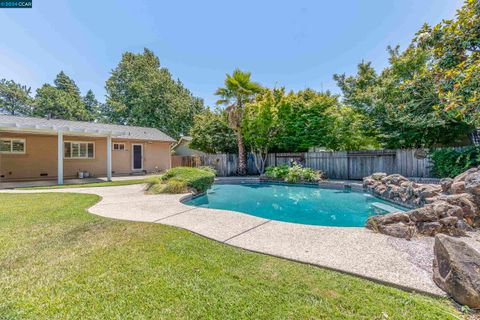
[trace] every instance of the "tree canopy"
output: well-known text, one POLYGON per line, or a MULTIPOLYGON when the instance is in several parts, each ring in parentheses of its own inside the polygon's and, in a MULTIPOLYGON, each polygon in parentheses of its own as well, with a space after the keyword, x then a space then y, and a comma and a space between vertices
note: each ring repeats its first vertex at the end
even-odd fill
POLYGON ((0 111, 12 115, 28 115, 31 111, 32 99, 30 96, 31 88, 24 85, 19 84, 12 80, 0 79, 0 111))
POLYGON ((121 60, 116 68, 112 70, 110 78, 106 82, 107 97, 104 112, 106 121, 114 123, 157 128, 176 138, 188 132, 193 124, 194 115, 204 110, 203 100, 193 96, 191 92, 183 86, 182 82, 173 80, 168 69, 161 67, 159 58, 150 50, 144 49, 143 53, 137 54, 129 52, 124 53, 121 60))
POLYGON ((385 148, 407 148, 461 145, 468 143, 467 136, 478 123, 480 72, 480 10, 478 1, 467 0, 464 5, 457 13, 456 19, 444 21, 432 27, 425 25, 418 32, 409 47, 402 51, 397 47, 389 47, 389 66, 378 75, 368 62, 359 63, 357 74, 353 76, 335 75, 334 77, 343 94, 343 103, 363 112, 367 116, 366 121, 371 128, 371 134, 376 134, 385 148))
POLYGON ((237 153, 237 143, 235 135, 232 129, 228 125, 227 115, 221 110, 210 111, 208 108, 200 113, 196 114, 194 120, 194 124, 189 132, 192 137, 190 145, 191 148, 208 153, 237 153))
POLYGON ((94 116, 87 107, 82 99, 79 89, 75 82, 62 71, 55 77, 54 85, 46 84, 37 89, 35 98, 34 107, 31 113, 34 116, 56 118, 61 119, 87 121, 94 120, 94 116))
POLYGON ((260 173, 264 172, 266 160, 269 152, 275 145, 275 141, 280 132, 279 113, 278 107, 284 98, 284 88, 279 89, 267 89, 258 94, 255 101, 246 105, 245 109, 245 113, 243 121, 244 135, 246 143, 254 154, 256 166, 260 173))

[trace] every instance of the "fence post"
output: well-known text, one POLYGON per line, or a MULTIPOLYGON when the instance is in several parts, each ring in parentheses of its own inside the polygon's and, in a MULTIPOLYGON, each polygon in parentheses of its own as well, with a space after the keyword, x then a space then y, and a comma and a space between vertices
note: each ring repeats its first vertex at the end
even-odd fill
POLYGON ((346 154, 347 168, 347 180, 350 180, 350 156, 347 150, 346 154))

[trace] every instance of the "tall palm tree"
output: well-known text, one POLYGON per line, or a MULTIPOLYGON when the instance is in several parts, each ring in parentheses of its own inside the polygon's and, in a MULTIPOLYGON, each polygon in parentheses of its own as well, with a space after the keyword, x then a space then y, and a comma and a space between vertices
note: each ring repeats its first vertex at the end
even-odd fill
POLYGON ((238 167, 237 171, 239 175, 245 175, 247 172, 247 167, 245 147, 242 132, 242 123, 245 104, 251 102, 257 93, 259 93, 262 89, 261 85, 250 80, 251 74, 250 72, 244 72, 239 69, 235 69, 232 75, 227 74, 224 84, 225 86, 216 90, 215 94, 221 98, 217 101, 217 105, 222 105, 226 106, 226 111, 228 115, 228 119, 229 125, 236 135, 238 147, 238 167))

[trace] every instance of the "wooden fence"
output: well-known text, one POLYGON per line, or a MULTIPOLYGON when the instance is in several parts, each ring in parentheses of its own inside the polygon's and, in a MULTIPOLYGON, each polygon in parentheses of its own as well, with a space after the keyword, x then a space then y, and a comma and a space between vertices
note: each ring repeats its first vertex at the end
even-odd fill
POLYGON ((192 167, 197 167, 202 164, 201 163, 201 159, 199 157, 193 156, 182 156, 172 155, 171 158, 171 167, 177 167, 181 166, 192 167))
POLYGON ((430 160, 423 150, 403 150, 381 150, 363 151, 323 152, 305 153, 305 166, 326 172, 328 177, 334 179, 360 179, 375 172, 384 172, 388 174, 398 173, 407 177, 430 178, 430 160))
MULTIPOLYGON (((324 171, 330 179, 360 179, 375 172, 386 172, 387 174, 398 173, 406 177, 423 178, 431 178, 430 165, 430 160, 426 151, 419 149, 401 149, 397 150, 378 150, 356 151, 331 151, 296 153, 273 153, 268 155, 266 166, 272 166, 284 164, 290 164, 294 161, 298 162, 304 166, 324 171)), ((214 167, 217 171, 219 176, 231 176, 236 174, 238 158, 235 154, 210 154, 208 155, 200 156, 197 161, 189 160, 182 160, 180 165, 195 166, 204 165, 214 167)), ((259 174, 254 164, 253 155, 249 154, 247 157, 248 169, 249 174, 259 174)), ((172 167, 174 162, 172 157, 172 167)))

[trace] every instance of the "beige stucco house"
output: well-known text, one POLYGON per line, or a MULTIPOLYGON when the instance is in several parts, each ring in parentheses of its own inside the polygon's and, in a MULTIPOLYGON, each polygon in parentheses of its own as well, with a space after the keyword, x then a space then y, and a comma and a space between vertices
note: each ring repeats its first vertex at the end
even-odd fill
POLYGON ((198 156, 205 155, 205 153, 191 148, 190 146, 191 140, 192 142, 192 137, 188 136, 182 136, 176 143, 172 145, 172 154, 179 156, 198 156))
POLYGON ((57 179, 59 184, 63 184, 63 179, 77 177, 79 172, 87 172, 92 176, 100 177, 105 176, 110 180, 113 175, 125 175, 139 173, 147 173, 163 171, 171 167, 170 147, 176 141, 157 129, 149 128, 52 119, 0 115, 0 182, 28 180, 36 180, 57 179))

